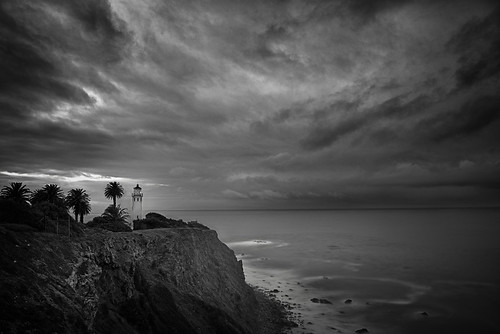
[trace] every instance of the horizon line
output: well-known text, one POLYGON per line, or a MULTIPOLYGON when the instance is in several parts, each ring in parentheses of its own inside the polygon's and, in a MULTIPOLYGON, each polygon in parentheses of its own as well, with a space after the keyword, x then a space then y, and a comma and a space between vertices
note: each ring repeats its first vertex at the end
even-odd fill
POLYGON ((342 208, 292 208, 288 209, 284 208, 282 209, 278 208, 264 209, 266 208, 260 209, 245 208, 235 209, 154 209, 142 210, 145 211, 152 211, 150 212, 159 211, 343 211, 366 210, 431 210, 470 209, 500 209, 500 206, 440 206, 438 207, 376 207, 342 208))

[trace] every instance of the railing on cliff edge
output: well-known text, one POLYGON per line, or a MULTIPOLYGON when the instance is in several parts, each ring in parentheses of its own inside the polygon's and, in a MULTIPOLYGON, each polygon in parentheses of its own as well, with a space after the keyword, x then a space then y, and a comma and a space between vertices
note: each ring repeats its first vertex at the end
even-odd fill
POLYGON ((62 220, 61 219, 57 220, 50 219, 45 216, 39 221, 44 224, 44 232, 54 233, 58 235, 66 235, 71 238, 71 218, 68 217, 68 219, 62 220), (54 225, 53 223, 55 223, 55 227, 54 225))

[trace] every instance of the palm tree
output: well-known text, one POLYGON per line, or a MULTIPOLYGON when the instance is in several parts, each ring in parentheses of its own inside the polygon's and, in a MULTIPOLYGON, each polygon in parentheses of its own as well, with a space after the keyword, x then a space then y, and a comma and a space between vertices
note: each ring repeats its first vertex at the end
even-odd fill
POLYGON ((106 209, 102 215, 102 216, 106 221, 111 222, 115 222, 126 223, 127 219, 129 216, 127 212, 127 209, 123 208, 123 210, 119 205, 117 206, 111 205, 106 208, 106 209))
POLYGON ((83 223, 83 219, 84 215, 90 214, 91 212, 91 206, 89 202, 83 202, 81 203, 80 212, 80 223, 84 224, 83 223))
POLYGON ((32 204, 42 203, 42 202, 46 201, 46 193, 41 189, 36 189, 36 190, 32 192, 31 196, 30 201, 32 204))
POLYGON ((59 186, 55 184, 46 184, 43 188, 35 190, 32 195, 31 200, 32 204, 38 203, 45 202, 58 205, 64 204, 64 197, 63 192, 59 186))
POLYGON ((47 201, 50 203, 55 204, 63 203, 64 201, 64 196, 63 192, 59 186, 55 184, 46 184, 42 189, 46 194, 47 201))
POLYGON ((116 199, 122 197, 124 193, 124 190, 121 184, 115 181, 107 184, 105 189, 104 194, 107 199, 112 198, 113 200, 113 205, 116 209, 116 199))
POLYGON ((83 216, 91 212, 90 200, 90 196, 86 192, 84 189, 71 189, 68 193, 65 201, 68 208, 72 208, 75 215, 75 221, 78 221, 78 215, 80 215, 80 222, 83 223, 83 216))
POLYGON ((31 192, 27 187, 20 182, 13 182, 8 186, 4 186, 1 191, 0 193, 1 197, 7 199, 11 199, 17 202, 28 204, 29 202, 29 196, 31 192))

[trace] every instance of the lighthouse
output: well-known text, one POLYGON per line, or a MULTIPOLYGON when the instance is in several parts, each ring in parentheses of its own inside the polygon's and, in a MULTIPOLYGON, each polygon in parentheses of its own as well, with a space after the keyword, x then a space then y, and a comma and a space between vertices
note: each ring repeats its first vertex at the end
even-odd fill
POLYGON ((141 219, 142 219, 142 203, 143 193, 141 192, 142 188, 141 188, 138 183, 137 186, 133 188, 132 199, 132 220, 141 219))

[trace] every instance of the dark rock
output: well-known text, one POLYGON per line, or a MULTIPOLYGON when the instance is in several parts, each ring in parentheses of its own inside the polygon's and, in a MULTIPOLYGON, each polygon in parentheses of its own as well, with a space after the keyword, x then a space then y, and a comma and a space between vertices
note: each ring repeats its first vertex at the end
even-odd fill
POLYGON ((315 303, 328 304, 332 304, 329 300, 325 299, 312 298, 311 301, 311 302, 315 303))
POLYGON ((357 330, 354 332, 360 334, 369 333, 369 332, 366 328, 362 328, 357 330))
POLYGON ((352 300, 351 299, 347 299, 343 302, 346 304, 351 304, 352 302, 352 300))
POLYGON ((10 235, 0 233, 0 323, 1 333, 199 333, 202 328, 207 333, 257 333, 257 302, 254 292, 245 282, 242 267, 228 247, 219 241, 215 231, 190 228, 171 228, 125 233, 104 231, 100 229, 89 229, 84 236, 70 238, 44 233, 14 233, 15 240, 24 240, 30 247, 17 248, 10 235))
POLYGON ((429 314, 428 313, 424 311, 424 312, 419 313, 423 316, 426 316, 426 318, 429 314))

